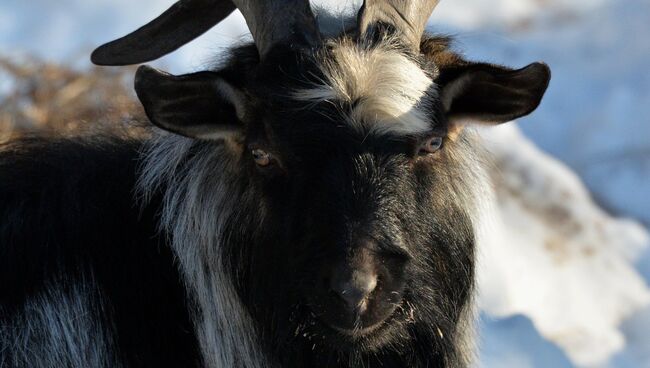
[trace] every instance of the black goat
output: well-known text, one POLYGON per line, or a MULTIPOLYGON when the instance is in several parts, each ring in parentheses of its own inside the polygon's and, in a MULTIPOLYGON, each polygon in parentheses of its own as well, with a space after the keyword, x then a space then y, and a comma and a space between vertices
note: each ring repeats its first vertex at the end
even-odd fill
POLYGON ((234 48, 221 69, 176 77, 142 66, 136 76, 136 91, 152 124, 175 134, 157 132, 148 142, 101 137, 77 140, 34 138, 9 143, 0 153, 0 367, 191 367, 466 367, 471 363, 472 301, 474 278, 474 224, 484 183, 476 143, 463 128, 467 120, 497 124, 528 114, 538 106, 551 77, 547 66, 536 63, 517 71, 490 64, 468 62, 449 49, 449 39, 422 34, 436 0, 367 0, 360 11, 356 23, 335 34, 322 34, 306 0, 182 0, 154 21, 124 38, 103 46, 92 55, 96 63, 114 65, 132 64, 154 59, 193 39, 232 12, 237 4, 251 29, 255 43, 234 48))

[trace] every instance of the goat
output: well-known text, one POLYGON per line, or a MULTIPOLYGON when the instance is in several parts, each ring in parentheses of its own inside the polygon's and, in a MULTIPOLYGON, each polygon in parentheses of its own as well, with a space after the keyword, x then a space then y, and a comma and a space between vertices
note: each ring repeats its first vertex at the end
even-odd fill
POLYGON ((354 23, 333 34, 323 33, 306 0, 180 0, 162 15, 131 34, 96 49, 91 60, 100 65, 128 65, 152 60, 181 47, 239 8, 252 32, 254 43, 233 47, 223 67, 176 77, 143 65, 135 75, 135 89, 150 122, 161 129, 145 140, 99 136, 81 139, 30 137, 4 145, 0 159, 0 367, 193 367, 466 367, 471 364, 476 220, 484 190, 480 151, 467 123, 499 124, 530 113, 539 105, 551 76, 547 66, 537 62, 517 71, 497 65, 467 61, 451 50, 448 38, 423 33, 437 0, 366 0, 354 23))

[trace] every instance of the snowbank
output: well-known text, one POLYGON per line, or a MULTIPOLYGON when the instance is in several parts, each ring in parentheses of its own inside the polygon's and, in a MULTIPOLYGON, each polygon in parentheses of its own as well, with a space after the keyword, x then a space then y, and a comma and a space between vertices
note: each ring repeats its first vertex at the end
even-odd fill
POLYGON ((504 317, 519 314, 529 317, 542 335, 561 346, 575 363, 582 366, 593 366, 607 362, 612 355, 624 348, 625 340, 618 327, 627 317, 650 304, 650 293, 642 277, 634 268, 634 263, 650 243, 650 237, 645 229, 634 221, 614 218, 603 211, 595 204, 580 179, 565 166, 542 152, 520 133, 515 125, 506 125, 482 131, 488 148, 492 154, 496 170, 491 170, 496 196, 495 211, 490 211, 485 231, 480 243, 481 257, 479 281, 481 291, 480 304, 483 310, 493 316, 504 317))

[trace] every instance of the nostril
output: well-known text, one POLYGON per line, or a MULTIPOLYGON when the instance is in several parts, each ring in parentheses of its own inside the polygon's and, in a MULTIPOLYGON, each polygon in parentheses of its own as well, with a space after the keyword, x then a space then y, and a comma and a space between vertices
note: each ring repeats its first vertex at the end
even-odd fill
POLYGON ((331 288, 345 303, 348 309, 353 310, 358 310, 361 314, 367 309, 367 299, 377 287, 377 276, 373 273, 358 271, 353 271, 349 278, 339 277, 333 277, 331 288))

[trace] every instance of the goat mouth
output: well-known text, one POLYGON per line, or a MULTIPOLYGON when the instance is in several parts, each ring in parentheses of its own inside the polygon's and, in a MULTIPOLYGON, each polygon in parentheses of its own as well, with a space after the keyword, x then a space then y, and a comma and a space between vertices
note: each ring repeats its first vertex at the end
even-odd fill
POLYGON ((333 334, 345 337, 351 341, 357 342, 366 339, 372 339, 373 337, 382 335, 383 331, 390 328, 390 326, 398 321, 398 312, 399 308, 395 308, 386 318, 372 325, 364 327, 359 324, 352 328, 346 328, 337 326, 329 322, 326 318, 316 313, 312 313, 312 317, 317 321, 317 323, 333 334))
POLYGON ((365 327, 360 327, 351 329, 347 329, 328 324, 329 327, 340 334, 355 339, 363 338, 370 335, 379 330, 384 326, 392 319, 392 315, 386 319, 375 324, 371 326, 365 327))
POLYGON ((370 326, 353 328, 340 327, 332 324, 322 315, 316 312, 310 307, 303 305, 308 308, 305 311, 308 317, 296 331, 296 336, 306 339, 309 346, 331 352, 337 352, 343 354, 354 354, 377 351, 392 342, 401 341, 406 335, 407 318, 398 308, 385 319, 370 326))

